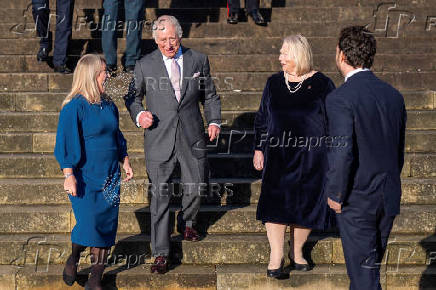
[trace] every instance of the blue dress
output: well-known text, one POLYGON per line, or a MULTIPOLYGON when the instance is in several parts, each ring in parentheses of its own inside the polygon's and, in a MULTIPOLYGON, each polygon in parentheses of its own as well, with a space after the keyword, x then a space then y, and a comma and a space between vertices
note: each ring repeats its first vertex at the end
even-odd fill
MULTIPOLYGON (((258 202, 257 219, 262 221, 283 224, 292 224, 315 229, 324 230, 334 225, 334 214, 327 205, 326 198, 323 193, 323 187, 328 166, 326 150, 330 140, 326 139, 327 129, 325 109, 325 98, 335 87, 333 82, 323 74, 318 72, 303 82, 300 89, 294 93, 290 93, 285 83, 284 73, 280 72, 271 76, 268 80, 264 90, 259 110, 256 115, 255 122, 255 150, 261 150, 264 154, 264 167, 262 178, 261 194, 258 202)), ((290 83, 291 88, 296 87, 298 83, 290 83)))
POLYGON ((120 169, 119 162, 123 160, 127 153, 126 141, 119 129, 119 118, 118 109, 112 101, 102 99, 101 104, 90 104, 84 96, 78 95, 62 108, 60 113, 54 154, 61 168, 73 168, 73 172, 77 180, 77 197, 69 195, 76 221, 76 224, 71 233, 72 242, 83 246, 102 247, 109 247, 114 245, 118 221, 120 186, 120 169))

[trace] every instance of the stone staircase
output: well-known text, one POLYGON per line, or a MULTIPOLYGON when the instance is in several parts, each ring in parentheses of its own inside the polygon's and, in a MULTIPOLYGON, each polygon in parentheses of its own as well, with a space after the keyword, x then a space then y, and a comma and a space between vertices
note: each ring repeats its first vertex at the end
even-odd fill
MULTIPOLYGON (((396 5, 370 0, 261 0, 262 12, 269 22, 267 27, 257 27, 249 19, 234 26, 226 24, 226 1, 147 0, 145 28, 143 34, 143 54, 156 48, 151 37, 149 21, 162 14, 173 14, 181 20, 184 31, 183 45, 208 53, 215 82, 222 98, 223 131, 218 142, 208 145, 213 193, 205 197, 199 216, 199 228, 208 235, 198 243, 183 242, 175 229, 172 239, 173 259, 180 264, 163 276, 149 275, 150 250, 149 239, 150 218, 148 206, 147 179, 144 164, 142 131, 134 126, 121 99, 131 76, 122 73, 108 83, 108 90, 120 109, 120 126, 127 139, 135 180, 122 186, 122 193, 117 241, 105 278, 106 289, 347 289, 348 283, 340 240, 336 232, 313 232, 305 249, 307 258, 316 264, 315 270, 307 273, 291 272, 291 279, 282 281, 267 280, 265 272, 269 249, 264 226, 254 219, 260 188, 259 173, 252 168, 253 121, 267 77, 280 69, 277 58, 283 36, 299 32, 308 37, 313 47, 315 66, 334 80, 338 87, 343 81, 335 68, 334 55, 338 33, 343 26, 351 24, 369 25, 377 34, 378 50, 373 71, 403 93, 408 111, 405 166, 402 173, 403 187, 402 210, 395 222, 382 269, 382 284, 384 289, 436 289, 436 67, 436 0, 398 0, 396 5)), ((35 56, 39 43, 32 28, 30 0, 1 1, 0 12, 0 213, 0 289, 65 289, 61 276, 64 262, 70 253, 69 234, 75 222, 68 199, 64 192, 62 175, 52 154, 60 105, 71 85, 72 76, 56 75, 47 64, 37 64, 35 56)), ((85 52, 101 52, 100 34, 96 26, 102 14, 101 1, 76 0, 70 61, 75 62, 85 52)), ((89 256, 81 260, 80 284, 84 282, 89 266, 89 256)), ((172 207, 174 230, 179 206, 177 196, 172 207)), ((120 31, 119 47, 120 59, 125 46, 125 39, 120 31)), ((56 1, 50 1, 53 14, 56 1)), ((76 283, 73 289, 81 289, 76 283)))

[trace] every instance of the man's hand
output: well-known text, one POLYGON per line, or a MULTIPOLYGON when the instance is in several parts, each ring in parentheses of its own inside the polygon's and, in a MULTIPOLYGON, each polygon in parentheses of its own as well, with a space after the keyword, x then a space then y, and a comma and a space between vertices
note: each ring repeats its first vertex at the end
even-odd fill
POLYGON ((209 125, 208 129, 208 133, 210 140, 211 141, 212 141, 216 138, 217 138, 220 132, 220 128, 217 126, 212 124, 210 125, 209 125))
POLYGON ((153 123, 153 117, 152 113, 148 111, 145 111, 141 113, 139 117, 138 122, 141 127, 145 129, 149 128, 153 123))
POLYGON ((329 198, 328 199, 328 204, 331 209, 332 209, 337 213, 341 213, 341 211, 342 205, 340 203, 336 202, 329 198))
POLYGON ((255 150, 254 156, 253 159, 253 164, 255 168, 255 169, 259 171, 263 169, 264 165, 264 156, 263 152, 259 150, 255 150))

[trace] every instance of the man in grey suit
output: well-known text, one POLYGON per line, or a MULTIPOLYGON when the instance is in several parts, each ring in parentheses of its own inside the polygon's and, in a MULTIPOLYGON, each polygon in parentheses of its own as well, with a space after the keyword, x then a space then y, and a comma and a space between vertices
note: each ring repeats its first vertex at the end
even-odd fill
POLYGON ((196 241, 200 238, 193 227, 200 205, 200 199, 207 177, 206 143, 204 136, 204 126, 198 102, 203 102, 205 116, 208 123, 208 133, 210 140, 214 140, 220 132, 221 114, 221 104, 211 77, 208 56, 181 45, 182 30, 179 23, 175 17, 166 15, 158 18, 153 25, 153 36, 159 48, 136 62, 133 79, 125 98, 125 102, 132 119, 138 127, 144 128, 144 144, 146 168, 152 187, 150 206, 151 216, 151 239, 152 255, 156 258, 150 271, 161 273, 168 272, 168 259, 170 248, 170 232, 169 203, 171 195, 168 184, 171 175, 177 163, 180 164, 183 189, 182 209, 184 228, 184 240, 196 241), (146 108, 141 104, 145 95, 146 108))

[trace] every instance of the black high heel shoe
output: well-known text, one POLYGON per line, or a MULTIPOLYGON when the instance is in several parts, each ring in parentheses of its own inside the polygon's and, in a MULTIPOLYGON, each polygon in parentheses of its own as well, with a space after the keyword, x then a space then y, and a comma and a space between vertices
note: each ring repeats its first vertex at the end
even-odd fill
POLYGON ((304 271, 304 272, 312 270, 312 267, 308 264, 299 264, 294 261, 290 254, 289 255, 289 256, 291 268, 292 269, 299 271, 304 271))
POLYGON ((277 269, 271 269, 273 270, 267 269, 267 277, 278 279, 285 279, 289 278, 289 274, 283 271, 284 263, 284 259, 282 259, 280 267, 277 269))

